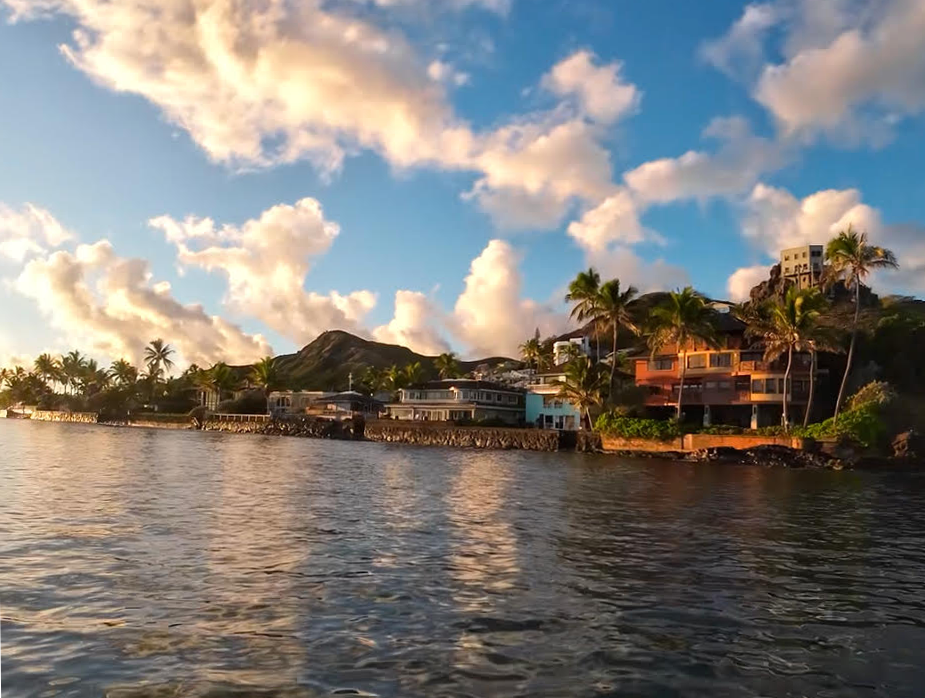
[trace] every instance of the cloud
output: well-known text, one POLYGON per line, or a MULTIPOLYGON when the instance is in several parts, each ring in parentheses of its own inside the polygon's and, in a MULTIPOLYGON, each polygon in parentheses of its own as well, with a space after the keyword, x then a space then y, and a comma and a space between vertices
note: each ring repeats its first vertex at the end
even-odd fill
POLYGON ((750 296, 750 291, 761 282, 768 279, 770 273, 771 265, 757 265, 738 269, 731 275, 727 281, 727 292, 730 300, 734 302, 742 302, 748 300, 750 296))
POLYGON ((582 113, 595 121, 605 124, 610 124, 637 111, 641 98, 641 93, 635 85, 624 81, 621 75, 622 63, 618 61, 603 65, 595 65, 595 56, 586 49, 575 53, 555 65, 543 79, 542 85, 552 93, 560 97, 574 97, 582 113))
POLYGON ((645 229, 640 222, 639 217, 640 211, 630 192, 625 187, 620 187, 597 206, 585 212, 580 220, 572 222, 568 227, 568 234, 587 250, 595 252, 603 251, 612 243, 630 245, 642 242, 648 239, 659 239, 656 234, 645 229))
POLYGON ((456 301, 452 317, 447 321, 453 334, 470 349, 471 354, 480 356, 493 355, 516 355, 518 345, 538 327, 546 335, 561 331, 566 324, 565 317, 551 308, 521 297, 522 284, 519 268, 520 254, 505 240, 491 240, 479 256, 472 261, 463 291, 456 301))
POLYGON ((273 351, 261 335, 248 335, 239 328, 219 317, 207 315, 200 305, 183 305, 172 297, 169 282, 153 283, 148 263, 140 259, 128 259, 117 256, 109 242, 102 240, 90 245, 79 245, 74 252, 60 250, 47 255, 37 256, 26 263, 15 283, 15 288, 25 296, 33 298, 52 326, 63 332, 68 343, 83 348, 89 348, 112 357, 128 357, 141 362, 144 345, 160 336, 177 349, 181 363, 193 362, 208 365, 217 361, 250 362, 273 351))
POLYGON ((739 116, 713 119, 702 134, 706 137, 720 140, 720 147, 715 153, 689 151, 676 158, 665 158, 647 162, 624 174, 624 180, 638 201, 652 203, 666 203, 684 199, 702 199, 735 194, 749 189, 763 173, 780 167, 786 160, 786 153, 779 143, 752 134, 747 121, 739 116))
POLYGON ((925 53, 922 49, 922 37, 925 33, 925 5, 919 0, 885 0, 874 2, 799 2, 780 0, 760 5, 750 5, 723 38, 707 43, 701 52, 713 64, 728 74, 745 65, 754 98, 772 113, 785 137, 809 138, 822 133, 846 142, 881 141, 888 137, 891 124, 902 117, 925 112, 925 53), (766 59, 762 69, 753 69, 765 53, 763 41, 772 25, 786 18, 781 44, 782 60, 776 63, 766 59))
POLYGON ((0 201, 0 256, 16 262, 22 262, 29 256, 40 254, 48 249, 58 247, 73 238, 73 234, 63 226, 46 210, 29 203, 24 204, 20 210, 13 209, 0 201))
POLYGON ((690 284, 690 277, 687 271, 682 267, 668 263, 660 258, 650 261, 642 259, 629 246, 617 245, 602 253, 586 253, 586 265, 594 267, 605 278, 618 278, 623 286, 633 285, 641 292, 670 290, 683 287, 690 284))
POLYGON ((423 293, 406 290, 398 290, 395 296, 394 318, 387 324, 373 329, 373 336, 377 341, 402 345, 422 354, 436 355, 450 350, 450 345, 440 334, 439 326, 442 322, 441 313, 430 299, 423 293))
POLYGON ((305 290, 305 282, 312 260, 328 251, 339 233, 339 226, 325 219, 319 201, 304 197, 293 205, 279 204, 239 226, 227 224, 217 227, 211 219, 192 217, 177 221, 166 215, 149 220, 150 226, 162 230, 168 240, 177 246, 177 261, 184 267, 193 267, 224 275, 228 285, 226 301, 233 309, 258 319, 281 334, 302 345, 326 329, 341 329, 363 334, 362 320, 376 302, 376 294, 365 290, 355 291, 345 295, 333 291, 325 295, 305 290))
POLYGON ((773 259, 779 259, 779 251, 784 248, 807 244, 824 244, 851 223, 856 229, 868 232, 870 242, 894 250, 902 266, 898 272, 886 271, 877 276, 876 283, 890 292, 905 293, 920 293, 925 291, 925 228, 918 224, 886 224, 878 210, 862 202, 861 193, 855 189, 819 191, 799 199, 787 190, 758 183, 746 203, 742 226, 742 235, 773 259))

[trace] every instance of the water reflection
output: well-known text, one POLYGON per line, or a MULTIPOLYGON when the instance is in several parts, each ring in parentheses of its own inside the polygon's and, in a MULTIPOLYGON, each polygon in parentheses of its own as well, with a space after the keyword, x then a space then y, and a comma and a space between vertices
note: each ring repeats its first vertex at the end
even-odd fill
POLYGON ((315 696, 345 693, 387 696, 742 695, 918 696, 925 693, 920 647, 925 639, 925 478, 917 475, 808 472, 629 462, 591 456, 468 451, 0 421, 0 577, 5 695, 220 696, 315 696))

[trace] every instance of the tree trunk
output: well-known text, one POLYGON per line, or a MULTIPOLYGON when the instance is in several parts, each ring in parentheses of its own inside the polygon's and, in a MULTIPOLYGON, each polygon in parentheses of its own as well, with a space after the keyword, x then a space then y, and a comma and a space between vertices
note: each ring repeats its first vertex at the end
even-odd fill
POLYGON ((811 360, 809 384, 809 391, 803 424, 804 428, 808 426, 809 424, 814 398, 816 366, 816 352, 813 348, 811 352, 811 360))
POLYGON ((676 409, 676 418, 679 423, 681 421, 682 409, 682 402, 686 371, 686 355, 679 354, 679 361, 681 361, 681 367, 679 393, 676 409))
POLYGON ((847 356, 845 371, 841 383, 837 399, 833 421, 836 422, 841 408, 847 383, 847 380, 851 370, 857 334, 859 318, 860 298, 860 281, 858 277, 855 280, 855 307, 854 320, 851 339, 847 356))
POLYGON ((613 403, 614 389, 614 382, 616 361, 617 357, 616 352, 618 333, 618 325, 616 321, 613 322, 613 351, 611 357, 610 380, 610 395, 611 403, 613 403))
POLYGON ((785 372, 783 392, 783 426, 785 430, 789 430, 789 416, 788 412, 790 388, 790 378, 792 365, 793 349, 792 344, 788 349, 788 358, 787 367, 785 372))

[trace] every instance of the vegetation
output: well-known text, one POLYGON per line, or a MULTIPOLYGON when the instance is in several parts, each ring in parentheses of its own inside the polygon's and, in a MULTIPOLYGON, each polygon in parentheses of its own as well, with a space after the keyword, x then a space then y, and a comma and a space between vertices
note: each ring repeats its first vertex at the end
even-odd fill
POLYGON ((595 363, 588 357, 581 356, 565 365, 565 377, 560 383, 559 396, 567 400, 586 416, 589 430, 593 427, 590 412, 591 408, 601 404, 601 396, 604 378, 600 363, 595 363))
POLYGON ((280 374, 273 357, 267 356, 256 363, 251 370, 250 379, 251 383, 263 391, 266 409, 266 413, 269 414, 269 397, 271 392, 279 388, 282 382, 280 374))
MULTIPOLYGON (((650 315, 650 324, 648 330, 648 344, 653 356, 671 344, 682 350, 699 342, 712 346, 717 344, 716 312, 711 308, 704 297, 689 286, 682 290, 669 293, 666 301, 655 308, 650 315)), ((682 413, 682 404, 687 366, 685 361, 681 361, 680 382, 676 410, 676 418, 680 421, 682 413)))
MULTIPOLYGON (((596 309, 600 288, 600 275, 592 267, 586 271, 580 272, 569 285, 565 300, 574 304, 569 316, 581 323, 592 322, 596 321, 596 309)), ((597 342, 597 360, 600 361, 600 343, 598 335, 597 342)))
POLYGON ((618 332, 621 327, 636 333, 638 329, 631 307, 632 302, 638 294, 638 290, 631 285, 622 291, 619 279, 614 279, 601 284, 593 310, 595 322, 602 325, 607 324, 612 328, 612 341, 613 353, 610 364, 609 388, 612 393, 615 389, 614 380, 617 361, 617 352, 618 332))
POLYGON ((680 435, 681 431, 677 422, 675 421, 630 417, 612 411, 601 414, 596 421, 595 429, 603 434, 632 439, 670 440, 680 435))
POLYGON ((888 249, 868 244, 866 233, 855 231, 850 224, 847 230, 841 232, 826 245, 825 256, 830 268, 829 276, 830 281, 841 280, 854 294, 854 316, 845 369, 836 402, 833 421, 837 421, 849 375, 852 367, 858 331, 861 291, 862 283, 873 270, 885 268, 895 269, 899 265, 893 253, 888 249))
POLYGON ((441 379, 458 378, 461 374, 459 362, 455 353, 451 352, 446 352, 439 355, 434 362, 435 367, 441 379))

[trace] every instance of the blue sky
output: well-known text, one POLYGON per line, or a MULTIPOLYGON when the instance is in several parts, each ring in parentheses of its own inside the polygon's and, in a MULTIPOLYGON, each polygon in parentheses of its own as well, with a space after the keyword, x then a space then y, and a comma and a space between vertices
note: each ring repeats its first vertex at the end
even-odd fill
POLYGON ((101 0, 0 1, 0 354, 0 358, 79 347, 101 358, 136 357, 152 333, 175 344, 186 361, 242 360, 293 350, 332 326, 429 352, 452 348, 466 356, 512 352, 525 335, 564 328, 563 288, 576 271, 590 265, 646 290, 692 284, 713 297, 740 297, 766 273, 780 245, 819 242, 850 221, 901 255, 902 271, 875 280, 886 291, 921 295, 925 285, 925 56, 925 9, 916 0, 774 0, 762 4, 511 0, 335 0, 313 3, 125 0, 113 11, 101 0))

